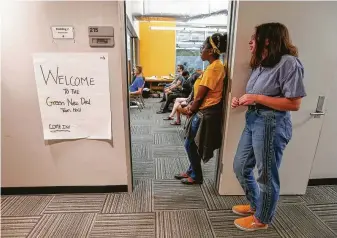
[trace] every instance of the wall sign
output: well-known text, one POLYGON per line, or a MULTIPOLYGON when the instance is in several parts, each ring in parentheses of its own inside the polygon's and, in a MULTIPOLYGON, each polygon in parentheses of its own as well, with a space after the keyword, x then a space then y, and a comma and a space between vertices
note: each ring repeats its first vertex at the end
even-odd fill
POLYGON ((110 47, 110 48, 114 47, 115 42, 114 41, 114 28, 111 26, 90 26, 88 27, 89 43, 90 47, 100 47, 98 48, 110 47))
POLYGON ((51 27, 53 39, 74 39, 74 28, 70 26, 55 26, 51 27))
POLYGON ((34 68, 44 135, 45 140, 64 139, 79 139, 83 138, 92 139, 111 139, 111 118, 110 101, 109 78, 108 53, 40 53, 33 56, 34 68))

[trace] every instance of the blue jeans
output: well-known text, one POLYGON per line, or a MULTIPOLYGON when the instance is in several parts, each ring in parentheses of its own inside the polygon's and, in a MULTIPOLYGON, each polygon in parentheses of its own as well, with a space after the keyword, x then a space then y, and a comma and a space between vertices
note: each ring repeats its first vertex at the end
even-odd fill
POLYGON ((261 222, 265 224, 270 224, 274 215, 279 197, 280 186, 279 173, 278 172, 282 158, 284 149, 292 137, 292 125, 289 112, 283 112, 259 109, 257 110, 248 110, 246 114, 246 125, 241 137, 234 160, 234 171, 250 203, 251 208, 256 210, 255 217, 261 222), (256 165, 258 173, 257 180, 255 180, 253 170, 256 165))
POLYGON ((185 148, 190 162, 190 166, 186 173, 194 180, 199 182, 203 181, 203 177, 201 163, 201 156, 199 156, 197 146, 194 140, 196 136, 199 126, 200 122, 200 118, 196 115, 195 114, 191 120, 192 120, 191 125, 191 136, 185 140, 185 148))

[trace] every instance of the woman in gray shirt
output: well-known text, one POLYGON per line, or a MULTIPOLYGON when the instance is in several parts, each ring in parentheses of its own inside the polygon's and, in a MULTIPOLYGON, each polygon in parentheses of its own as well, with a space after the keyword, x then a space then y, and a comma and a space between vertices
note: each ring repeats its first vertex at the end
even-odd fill
POLYGON ((304 69, 298 57, 297 49, 291 42, 287 28, 281 23, 268 23, 257 26, 249 44, 252 55, 250 63, 252 72, 246 88, 246 94, 239 98, 233 97, 232 102, 232 109, 241 106, 249 106, 246 115, 246 125, 240 140, 234 160, 234 171, 243 189, 250 204, 234 206, 232 212, 246 217, 235 220, 235 224, 240 230, 252 231, 262 229, 267 229, 273 218, 279 196, 280 187, 279 170, 284 150, 292 136, 292 125, 289 111, 299 111, 302 97, 306 96, 303 83, 304 69), (255 181, 253 170, 256 165, 259 175, 255 181))

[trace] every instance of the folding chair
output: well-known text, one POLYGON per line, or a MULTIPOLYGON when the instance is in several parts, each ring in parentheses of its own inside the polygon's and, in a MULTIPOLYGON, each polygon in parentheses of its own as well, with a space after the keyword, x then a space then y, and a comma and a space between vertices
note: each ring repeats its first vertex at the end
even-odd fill
POLYGON ((139 94, 131 94, 130 97, 130 103, 132 103, 132 102, 136 104, 136 106, 131 106, 130 104, 130 108, 138 108, 141 112, 141 109, 144 109, 145 107, 145 102, 143 96, 142 97, 144 86, 145 88, 145 81, 141 90, 139 94))

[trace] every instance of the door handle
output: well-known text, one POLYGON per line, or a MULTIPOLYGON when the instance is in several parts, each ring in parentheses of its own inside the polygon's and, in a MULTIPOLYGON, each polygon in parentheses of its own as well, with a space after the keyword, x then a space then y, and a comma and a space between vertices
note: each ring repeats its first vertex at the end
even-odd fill
POLYGON ((325 113, 324 111, 323 113, 323 107, 325 99, 325 96, 319 96, 318 99, 316 108, 315 112, 310 113, 310 115, 315 117, 315 118, 319 117, 326 114, 325 113))
POLYGON ((310 115, 315 116, 321 116, 326 114, 323 112, 313 112, 311 113, 310 114, 310 115))

